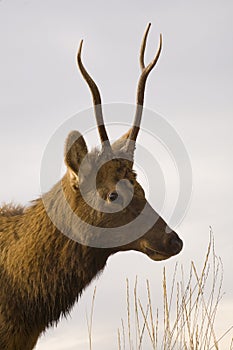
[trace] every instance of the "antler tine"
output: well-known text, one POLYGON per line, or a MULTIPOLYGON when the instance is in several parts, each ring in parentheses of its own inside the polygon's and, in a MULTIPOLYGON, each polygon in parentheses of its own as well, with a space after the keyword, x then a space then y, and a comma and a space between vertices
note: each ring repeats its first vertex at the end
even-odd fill
POLYGON ((145 67, 144 60, 144 56, 146 45, 148 35, 151 24, 152 23, 149 23, 144 34, 142 41, 140 52, 140 57, 141 75, 138 82, 137 93, 137 104, 135 116, 131 133, 128 140, 127 149, 129 148, 130 140, 135 142, 140 128, 140 126, 143 108, 144 96, 146 81, 148 76, 151 71, 155 66, 159 58, 162 48, 162 34, 160 34, 160 38, 159 47, 155 56, 153 60, 145 67))
POLYGON ((83 40, 81 40, 77 56, 77 62, 82 75, 84 79, 88 85, 91 91, 93 100, 95 116, 96 117, 97 125, 102 145, 103 146, 109 146, 109 148, 111 148, 108 136, 106 130, 103 118, 101 99, 100 93, 98 87, 85 68, 82 62, 81 56, 82 50, 83 40))
POLYGON ((151 25, 151 23, 149 23, 144 33, 141 45, 140 52, 140 65, 142 72, 145 67, 144 61, 144 57, 146 45, 148 35, 151 25))

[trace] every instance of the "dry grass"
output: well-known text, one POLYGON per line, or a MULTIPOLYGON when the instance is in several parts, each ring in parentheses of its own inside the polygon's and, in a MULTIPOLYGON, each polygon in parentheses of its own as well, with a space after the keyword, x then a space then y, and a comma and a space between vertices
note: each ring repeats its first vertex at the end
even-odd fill
POLYGON ((89 348, 89 350, 92 350, 92 330, 93 320, 94 306, 96 294, 96 286, 95 286, 92 299, 90 315, 90 321, 86 312, 86 316, 88 332, 89 348))
MULTIPOLYGON (((143 349, 164 350, 217 350, 221 349, 221 340, 232 332, 233 325, 221 336, 217 338, 214 327, 217 310, 222 297, 223 268, 221 259, 216 256, 212 232, 210 232, 210 240, 204 263, 201 272, 198 272, 194 262, 191 263, 190 270, 188 278, 185 278, 185 273, 182 267, 175 266, 172 283, 168 285, 166 274, 166 269, 163 270, 163 311, 161 316, 160 314, 161 310, 152 306, 151 291, 148 279, 146 284, 147 294, 147 299, 144 306, 137 294, 137 278, 134 286, 132 299, 130 296, 130 289, 128 279, 126 283, 127 319, 126 323, 121 319, 121 326, 118 330, 118 350, 139 350, 143 349), (181 278, 177 278, 180 270, 181 278), (133 303, 129 301, 133 299, 133 303)), ((228 350, 233 350, 233 337, 229 345, 228 350)))

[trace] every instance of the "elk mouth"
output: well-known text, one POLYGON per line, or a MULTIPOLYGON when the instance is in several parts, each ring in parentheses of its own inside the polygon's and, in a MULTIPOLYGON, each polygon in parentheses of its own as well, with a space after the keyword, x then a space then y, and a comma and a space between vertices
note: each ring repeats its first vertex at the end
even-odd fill
POLYGON ((165 260, 171 257, 172 255, 173 254, 168 254, 164 252, 161 252, 145 245, 144 248, 144 250, 147 256, 151 259, 156 261, 160 261, 165 260))

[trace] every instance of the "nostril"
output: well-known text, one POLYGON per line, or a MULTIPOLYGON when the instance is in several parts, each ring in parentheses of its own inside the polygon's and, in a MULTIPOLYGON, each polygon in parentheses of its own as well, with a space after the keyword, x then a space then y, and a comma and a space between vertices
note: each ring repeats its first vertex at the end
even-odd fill
POLYGON ((182 249, 183 245, 183 242, 182 241, 176 233, 175 232, 171 238, 170 243, 170 245, 172 250, 175 254, 179 253, 182 249))

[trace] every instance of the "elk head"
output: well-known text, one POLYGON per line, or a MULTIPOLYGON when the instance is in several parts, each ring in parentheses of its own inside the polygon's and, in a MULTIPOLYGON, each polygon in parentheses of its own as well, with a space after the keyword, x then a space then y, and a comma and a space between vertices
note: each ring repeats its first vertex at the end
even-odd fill
POLYGON ((174 231, 166 232, 167 224, 151 207, 145 197, 144 190, 137 181, 133 168, 135 145, 140 126, 143 108, 144 94, 147 77, 158 61, 162 47, 162 38, 160 34, 160 42, 158 50, 153 60, 146 67, 144 63, 144 55, 150 23, 145 32, 142 42, 140 54, 141 75, 138 83, 136 112, 132 128, 118 140, 111 145, 108 137, 103 118, 100 93, 97 86, 83 65, 81 57, 83 40, 81 41, 77 57, 78 66, 92 93, 95 115, 101 142, 101 149, 88 152, 84 137, 77 131, 71 132, 67 138, 65 150, 65 160, 67 167, 67 172, 63 181, 66 189, 66 198, 74 213, 84 222, 93 227, 92 234, 97 236, 99 241, 103 243, 102 247, 109 250, 109 254, 125 250, 136 250, 144 253, 154 260, 163 260, 179 253, 183 245, 182 241, 174 231), (102 235, 104 231, 108 234, 110 230, 115 230, 112 236, 112 243, 107 246, 104 241, 102 235))

